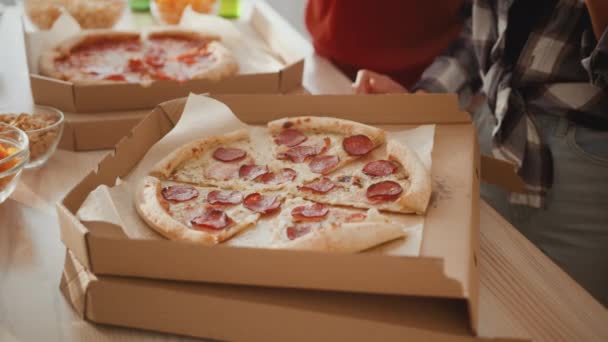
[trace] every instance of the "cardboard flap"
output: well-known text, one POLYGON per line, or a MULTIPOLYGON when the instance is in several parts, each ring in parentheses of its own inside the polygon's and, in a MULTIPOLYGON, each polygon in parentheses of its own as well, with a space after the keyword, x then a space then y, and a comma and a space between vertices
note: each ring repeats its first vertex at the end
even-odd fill
POLYGON ((107 84, 92 85, 88 84, 74 84, 74 104, 79 112, 89 112, 98 110, 101 102, 105 111, 125 109, 134 109, 151 108, 165 101, 186 96, 191 92, 196 93, 210 92, 215 93, 274 93, 279 91, 280 73, 258 73, 256 74, 242 74, 217 81, 209 80, 192 80, 183 82, 169 81, 156 81, 147 86, 129 83, 107 84), (128 96, 118 96, 118 94, 128 94, 128 96))
POLYGON ((525 182, 523 180, 517 173, 515 165, 507 161, 497 159, 486 155, 481 155, 481 177, 483 181, 503 188, 509 191, 518 192, 524 192, 526 188, 525 182))
POLYGON ((436 297, 464 298, 463 286, 459 281, 445 277, 442 259, 415 257, 390 257, 372 254, 360 255, 334 254, 277 250, 264 250, 262 254, 259 248, 237 248, 222 246, 207 247, 191 244, 165 240, 126 240, 109 238, 90 233, 87 236, 89 252, 92 260, 91 270, 100 275, 106 274, 125 275, 146 278, 183 280, 294 288, 301 288, 389 294, 403 294, 436 297), (193 264, 174 267, 175 260, 192 260, 193 264), (278 269, 289 270, 289 278, 275 271, 278 269), (200 263, 199 260, 222 260, 222 263, 200 263), (171 255, 173 258, 158 258, 157 255, 171 255), (313 269, 309 265, 323 265, 323 268, 313 269), (129 259, 129 263, 121 265, 120 260, 129 259), (358 272, 359 269, 367 269, 365 273, 358 272), (139 253, 133 254, 132 249, 137 249, 139 253), (273 265, 273 267, 265 267, 261 265, 273 265), (353 258, 357 258, 358 262, 353 262, 353 258), (427 286, 430 282, 435 286, 427 286))
POLYGON ((95 276, 90 273, 75 259, 70 251, 66 249, 66 253, 63 272, 60 282, 60 290, 64 296, 72 306, 80 317, 84 319, 86 318, 87 302, 87 292, 91 284, 97 280, 95 276))
POLYGON ((224 340, 307 341, 314 340, 385 341, 401 341, 405 338, 417 341, 516 341, 511 339, 476 338, 471 336, 467 326, 465 308, 462 301, 402 296, 369 295, 322 291, 309 291, 230 285, 198 284, 114 277, 95 277, 82 268, 72 254, 67 252, 61 288, 63 293, 80 315, 89 320, 96 322, 224 340), (308 329, 312 324, 318 329, 308 329), (201 320, 207 324, 198 324, 201 320), (164 314, 158 315, 159 309, 164 314))
POLYGON ((126 239, 128 238, 120 226, 108 222, 100 221, 90 221, 86 222, 83 222, 83 224, 88 230, 93 235, 105 237, 115 239, 126 239))
POLYGON ((50 106, 62 109, 66 111, 75 111, 74 95, 74 91, 72 83, 48 78, 43 76, 35 75, 30 75, 30 86, 33 94, 35 94, 35 100, 37 104, 50 106), (53 88, 51 91, 48 86, 51 81, 53 84, 53 88))
POLYGON ((303 75, 304 71, 304 62, 299 62, 290 65, 284 68, 279 74, 280 78, 280 82, 281 92, 286 93, 298 87, 302 84, 303 75))
POLYGON ((252 26, 265 41, 272 50, 278 54, 287 66, 302 62, 304 56, 310 52, 310 44, 283 18, 269 5, 264 2, 256 2, 251 14, 250 22, 252 26))
POLYGON ((56 207, 60 228, 61 239, 63 243, 71 249, 80 263, 89 269, 91 269, 91 265, 86 238, 88 231, 86 227, 62 204, 58 203, 56 207))
POLYGON ((242 121, 252 124, 264 124, 271 120, 281 118, 287 115, 320 115, 337 117, 372 124, 382 124, 386 125, 406 123, 412 125, 416 125, 433 123, 438 124, 460 124, 472 122, 468 113, 459 110, 457 96, 452 94, 429 94, 424 96, 413 94, 359 95, 316 95, 312 97, 308 95, 211 95, 211 97, 227 104, 242 121))

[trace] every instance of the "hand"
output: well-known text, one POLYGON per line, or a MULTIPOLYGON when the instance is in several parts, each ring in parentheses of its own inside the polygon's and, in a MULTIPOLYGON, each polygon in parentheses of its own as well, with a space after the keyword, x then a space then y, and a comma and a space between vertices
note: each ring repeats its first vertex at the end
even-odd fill
POLYGON ((352 86, 356 94, 372 94, 395 93, 408 93, 407 89, 387 76, 368 70, 363 69, 358 71, 355 81, 352 86))

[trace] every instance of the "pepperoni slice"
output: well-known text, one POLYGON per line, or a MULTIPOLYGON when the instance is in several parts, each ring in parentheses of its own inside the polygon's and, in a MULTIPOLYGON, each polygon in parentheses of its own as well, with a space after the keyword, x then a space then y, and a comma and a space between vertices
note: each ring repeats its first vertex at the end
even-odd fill
POLYGON ((242 194, 237 191, 233 191, 213 190, 207 194, 207 201, 211 204, 239 204, 242 202, 243 198, 242 194))
POLYGON ((348 137, 343 140, 343 147, 346 152, 350 155, 355 156, 361 156, 366 154, 370 152, 374 148, 374 144, 368 136, 362 135, 354 135, 348 137))
POLYGON ((263 175, 269 173, 267 166, 263 165, 259 165, 251 164, 249 165, 242 165, 239 169, 239 177, 244 179, 249 180, 257 179, 258 177, 263 175))
POLYGON ((135 72, 144 70, 143 69, 143 61, 139 58, 133 57, 135 58, 129 58, 128 63, 128 67, 130 71, 135 71, 135 72))
POLYGON ((372 161, 367 163, 363 168, 363 173, 373 177, 386 176, 393 174, 397 171, 398 167, 394 162, 387 160, 378 160, 372 161))
POLYGON ((304 162, 307 158, 315 156, 323 153, 329 148, 331 141, 329 137, 323 139, 323 142, 311 146, 303 145, 296 146, 292 147, 288 150, 278 156, 278 159, 288 159, 295 163, 300 163, 304 162))
POLYGON ((221 230, 226 228, 233 222, 227 215, 223 210, 217 209, 212 209, 205 211, 202 215, 198 216, 191 220, 191 223, 194 228, 202 228, 214 230, 221 230))
POLYGON ((397 199, 401 194, 403 190, 401 186, 397 183, 393 181, 381 181, 383 182, 376 183, 368 187, 366 194, 367 198, 373 201, 383 202, 384 201, 392 201, 397 199))
POLYGON ((300 187, 297 188, 301 190, 306 190, 317 193, 321 193, 323 194, 328 192, 335 188, 335 183, 328 178, 324 177, 304 185, 300 187))
POLYGON ((173 78, 167 74, 162 72, 156 72, 152 74, 152 76, 153 78, 159 80, 173 80, 173 78))
POLYGON ((291 212, 292 217, 297 220, 309 220, 316 221, 321 220, 325 218, 329 212, 329 208, 322 204, 318 203, 315 203, 310 205, 300 206, 293 208, 291 212))
POLYGON ((281 184, 289 182, 294 180, 297 176, 297 172, 290 168, 284 168, 279 171, 275 173, 276 172, 271 172, 261 175, 256 179, 266 184, 281 184))
POLYGON ((150 56, 146 56, 144 60, 146 64, 156 68, 159 68, 164 66, 164 63, 160 57, 151 55, 150 56))
POLYGON ((304 223, 300 223, 293 226, 291 226, 287 227, 286 232, 287 238, 290 240, 294 240, 309 233, 315 228, 315 224, 304 223))
POLYGON ((353 213, 346 217, 346 222, 360 222, 365 220, 367 216, 366 214, 362 213, 353 213))
POLYGON ((340 160, 338 156, 332 155, 328 155, 326 156, 318 156, 314 158, 310 161, 309 166, 310 170, 315 173, 326 174, 335 168, 338 164, 340 160))
POLYGON ((190 200, 196 198, 199 194, 197 189, 190 185, 173 185, 165 187, 161 190, 162 196, 167 200, 175 202, 182 202, 190 200))
POLYGON ((276 144, 280 145, 284 145, 289 147, 293 147, 298 145, 302 143, 307 140, 307 136, 303 134, 303 133, 296 129, 284 129, 280 134, 276 136, 274 140, 276 144))
POLYGON ((213 156, 214 159, 225 162, 232 162, 241 160, 245 158, 247 154, 244 150, 236 148, 226 148, 220 147, 214 151, 213 156))
POLYGON ((281 202, 278 196, 274 195, 264 195, 257 193, 253 193, 246 196, 244 200, 244 206, 248 209, 255 212, 262 214, 267 214, 272 212, 276 210, 281 206, 281 202))
POLYGON ((120 74, 111 74, 103 78, 105 79, 103 80, 120 81, 126 81, 126 79, 124 75, 120 74))

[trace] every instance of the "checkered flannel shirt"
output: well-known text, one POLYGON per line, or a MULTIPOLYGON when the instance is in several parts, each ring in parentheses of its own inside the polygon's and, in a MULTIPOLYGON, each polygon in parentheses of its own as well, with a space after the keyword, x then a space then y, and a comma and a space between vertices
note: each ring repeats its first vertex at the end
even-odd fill
POLYGON ((514 64, 505 57, 506 26, 518 24, 517 18, 509 18, 509 10, 515 0, 475 0, 469 8, 469 17, 458 40, 425 71, 416 87, 432 92, 457 92, 463 99, 482 89, 495 116, 496 127, 493 133, 493 153, 496 157, 513 162, 527 185, 525 194, 511 194, 510 202, 536 207, 543 207, 546 193, 553 181, 553 166, 551 152, 535 125, 535 114, 540 113, 563 115, 576 122, 608 125, 608 29, 597 41, 593 33, 589 15, 583 0, 559 0, 549 14, 533 26, 519 56, 514 64))

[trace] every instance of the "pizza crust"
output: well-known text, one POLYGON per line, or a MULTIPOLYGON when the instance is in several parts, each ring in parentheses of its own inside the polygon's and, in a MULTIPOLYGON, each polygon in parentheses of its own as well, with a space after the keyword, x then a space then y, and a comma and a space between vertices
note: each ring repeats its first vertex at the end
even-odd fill
POLYGON ((344 223, 337 227, 333 227, 317 230, 293 240, 274 244, 270 248, 301 250, 324 252, 353 253, 362 251, 389 241, 406 236, 407 234, 400 225, 393 223, 387 221, 385 217, 381 216, 376 209, 368 209, 366 220, 361 222, 344 223))
POLYGON ((424 165, 416 153, 407 146, 396 142, 390 139, 387 144, 387 150, 388 158, 398 162, 402 165, 408 174, 408 179, 410 183, 404 194, 397 199, 397 203, 403 208, 409 209, 421 215, 425 212, 429 202, 432 190, 431 177, 429 170, 424 165))
POLYGON ((191 79, 205 79, 215 81, 237 74, 239 69, 239 66, 233 54, 222 44, 216 41, 214 41, 209 43, 208 48, 212 51, 216 58, 216 60, 212 67, 209 68, 192 76, 191 79))
POLYGON ((359 134, 367 135, 376 146, 385 142, 385 134, 384 130, 374 127, 349 120, 326 117, 304 116, 300 117, 284 118, 269 122, 267 126, 271 134, 274 135, 284 129, 288 128, 292 128, 304 131, 315 131, 321 133, 333 133, 348 136, 359 134))

